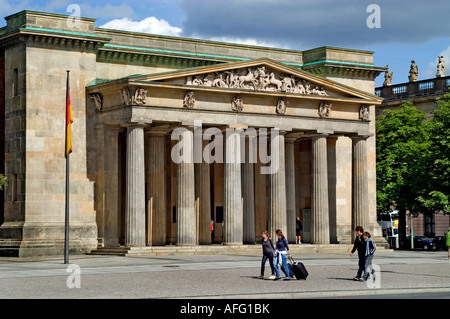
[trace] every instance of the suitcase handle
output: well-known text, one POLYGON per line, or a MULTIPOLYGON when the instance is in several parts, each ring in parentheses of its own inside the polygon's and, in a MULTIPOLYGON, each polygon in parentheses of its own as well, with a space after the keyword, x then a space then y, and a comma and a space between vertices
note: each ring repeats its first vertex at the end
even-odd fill
POLYGON ((292 256, 289 256, 289 260, 291 263, 292 264, 296 263, 295 262, 292 256))

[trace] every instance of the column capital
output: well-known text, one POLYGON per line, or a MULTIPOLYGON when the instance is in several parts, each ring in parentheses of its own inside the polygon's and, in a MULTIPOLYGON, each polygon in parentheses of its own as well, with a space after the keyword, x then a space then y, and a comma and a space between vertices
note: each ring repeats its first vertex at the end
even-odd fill
POLYGON ((366 140, 370 137, 375 135, 372 134, 352 134, 347 136, 349 137, 353 140, 366 140))
POLYGON ((142 129, 146 128, 149 124, 148 123, 134 122, 136 123, 131 123, 121 124, 120 127, 129 128, 144 128, 142 129))
POLYGON ((299 139, 304 136, 304 132, 290 132, 285 135, 285 142, 288 143, 294 142, 298 139, 299 139))
POLYGON ((149 129, 145 131, 146 134, 151 135, 165 135, 169 133, 171 129, 172 128, 168 125, 163 125, 159 126, 154 126, 147 128, 149 129))

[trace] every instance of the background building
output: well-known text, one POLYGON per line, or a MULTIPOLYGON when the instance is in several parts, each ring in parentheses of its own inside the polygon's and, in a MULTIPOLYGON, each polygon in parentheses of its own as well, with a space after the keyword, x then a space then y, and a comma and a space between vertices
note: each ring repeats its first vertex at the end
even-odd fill
MULTIPOLYGON (((404 101, 411 101, 414 106, 425 113, 428 119, 432 117, 432 113, 438 106, 437 99, 442 98, 444 94, 449 92, 450 82, 450 76, 445 76, 445 62, 440 56, 437 68, 437 73, 435 78, 418 81, 413 79, 408 82, 391 85, 392 75, 388 70, 385 74, 385 81, 383 87, 376 87, 375 94, 383 99, 382 104, 376 107, 376 112, 377 116, 381 115, 386 109, 399 109, 404 101)), ((445 235, 450 224, 450 216, 440 212, 437 213, 431 212, 421 213, 413 219, 412 225, 416 236, 432 237, 445 235)), ((410 234, 411 228, 411 222, 408 216, 407 229, 407 233, 410 234)))

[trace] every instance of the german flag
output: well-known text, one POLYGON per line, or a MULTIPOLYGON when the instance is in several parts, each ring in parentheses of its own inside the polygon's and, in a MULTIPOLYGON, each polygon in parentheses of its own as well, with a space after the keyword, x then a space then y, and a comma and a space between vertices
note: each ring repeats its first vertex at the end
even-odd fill
POLYGON ((66 142, 65 157, 67 158, 68 154, 72 152, 72 142, 71 129, 71 125, 73 122, 73 116, 72 109, 70 92, 69 77, 69 72, 71 71, 67 71, 67 75, 66 94, 66 142))

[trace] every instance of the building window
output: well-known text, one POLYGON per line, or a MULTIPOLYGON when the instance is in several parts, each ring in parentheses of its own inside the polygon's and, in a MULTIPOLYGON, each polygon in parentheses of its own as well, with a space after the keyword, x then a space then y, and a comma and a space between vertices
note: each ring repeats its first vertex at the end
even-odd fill
POLYGON ((424 235, 431 238, 435 236, 435 217, 434 213, 429 213, 425 214, 425 233, 424 235))

